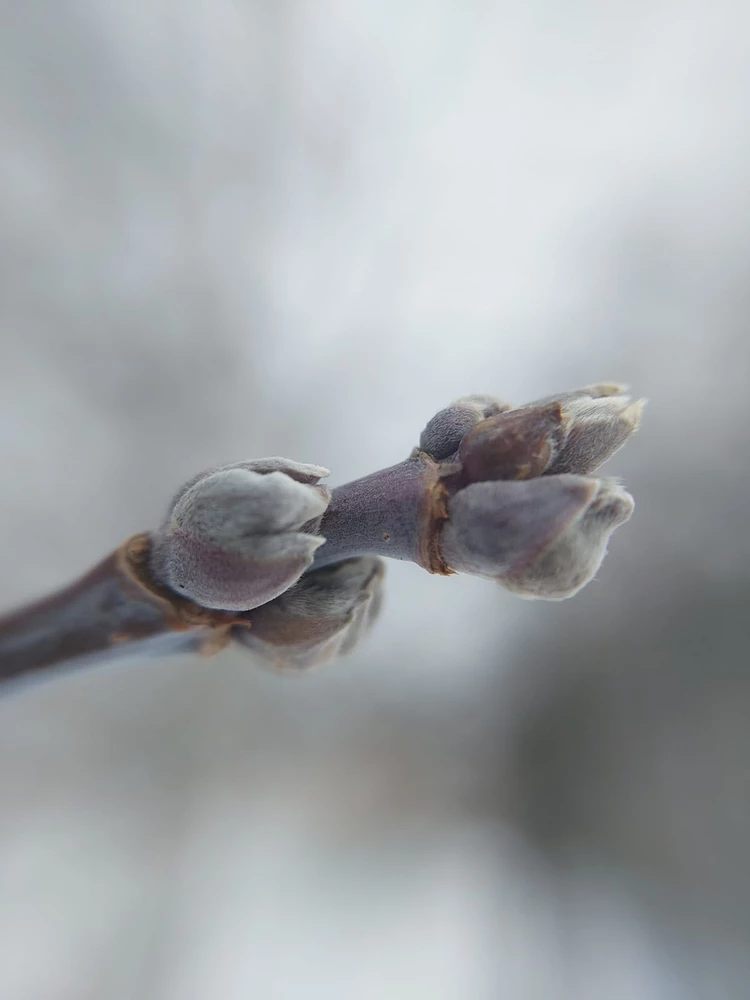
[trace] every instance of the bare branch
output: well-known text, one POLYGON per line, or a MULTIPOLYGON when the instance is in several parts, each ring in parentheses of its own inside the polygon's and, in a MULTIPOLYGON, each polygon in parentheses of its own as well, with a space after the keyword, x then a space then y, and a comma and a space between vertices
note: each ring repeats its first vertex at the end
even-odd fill
POLYGON ((158 531, 132 537, 80 580, 47 598, 0 619, 0 681, 63 663, 112 656, 125 649, 149 656, 183 649, 211 655, 235 640, 276 667, 308 668, 349 651, 369 629, 382 602, 383 556, 412 561, 433 574, 469 573, 492 579, 520 596, 557 600, 573 595, 592 578, 601 563, 610 534, 631 516, 634 501, 614 480, 590 478, 600 465, 620 448, 639 426, 644 401, 632 402, 619 385, 603 383, 515 408, 490 396, 464 396, 429 420, 418 446, 405 461, 330 491, 318 482, 328 470, 279 458, 261 459, 210 470, 191 479, 177 492, 158 531))

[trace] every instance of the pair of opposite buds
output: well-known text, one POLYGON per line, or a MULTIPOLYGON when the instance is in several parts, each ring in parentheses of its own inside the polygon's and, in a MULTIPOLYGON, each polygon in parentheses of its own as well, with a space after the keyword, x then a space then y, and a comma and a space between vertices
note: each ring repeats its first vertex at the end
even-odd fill
POLYGON ((411 456, 399 464, 332 490, 319 483, 328 470, 279 458, 243 462, 208 471, 187 482, 175 496, 162 527, 150 537, 148 570, 157 584, 200 607, 234 614, 228 632, 234 638, 276 665, 305 668, 349 651, 375 619, 382 600, 383 556, 413 561, 434 574, 466 573, 493 580, 520 596, 556 600, 570 597, 590 581, 601 564, 609 537, 633 512, 633 500, 615 479, 591 476, 638 429, 644 401, 632 401, 620 385, 604 383, 542 399, 517 408, 490 396, 467 395, 436 414, 427 424, 411 456))

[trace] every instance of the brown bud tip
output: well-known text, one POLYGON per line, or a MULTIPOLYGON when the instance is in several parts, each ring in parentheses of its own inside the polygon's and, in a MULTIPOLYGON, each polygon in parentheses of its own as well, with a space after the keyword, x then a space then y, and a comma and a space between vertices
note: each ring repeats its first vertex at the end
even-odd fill
POLYGON ((553 397, 493 416, 476 424, 467 431, 460 444, 458 455, 462 471, 450 470, 454 490, 472 483, 497 480, 517 480, 564 473, 589 475, 616 452, 638 428, 645 403, 642 399, 634 402, 614 384, 606 383, 553 397))
POLYGON ((487 418, 511 409, 511 405, 492 396, 476 394, 462 397, 436 414, 427 424, 420 437, 418 449, 436 460, 443 460, 455 454, 464 436, 473 426, 487 418))
POLYGON ((560 404, 554 402, 537 407, 512 410, 487 419, 473 427, 464 437, 459 448, 459 460, 461 464, 460 484, 487 482, 495 480, 524 480, 542 476, 557 453, 565 436, 560 404))

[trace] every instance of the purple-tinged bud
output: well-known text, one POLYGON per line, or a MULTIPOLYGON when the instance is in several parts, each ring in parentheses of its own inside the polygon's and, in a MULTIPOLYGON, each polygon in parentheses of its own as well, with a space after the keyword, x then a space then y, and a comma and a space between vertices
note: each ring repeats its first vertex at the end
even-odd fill
POLYGON ((482 421, 471 428, 461 441, 457 457, 461 468, 446 470, 453 477, 451 489, 459 489, 466 484, 497 480, 520 480, 565 473, 585 475, 594 471, 621 447, 638 428, 645 401, 632 402, 629 396, 614 392, 620 388, 611 383, 579 390, 501 413, 482 421))
POLYGON ((583 397, 594 398, 601 398, 621 395, 627 393, 628 387, 620 383, 608 382, 603 382, 560 393, 556 393, 524 404, 524 408, 542 406, 552 402, 564 403, 571 400, 583 397))
POLYGON ((504 575, 501 582, 504 587, 522 597, 552 600, 561 600, 573 596, 594 577, 604 558, 609 538, 616 528, 627 521, 633 513, 634 505, 632 497, 613 480, 600 480, 597 494, 578 519, 571 524, 552 544, 526 565, 504 575))
POLYGON ((317 666, 350 652, 368 631, 378 615, 382 605, 384 565, 377 557, 360 556, 309 572, 296 584, 272 602, 257 608, 246 616, 250 627, 235 626, 232 633, 234 638, 245 647, 255 652, 276 669, 302 670, 317 666))
POLYGON ((316 465, 298 462, 281 457, 270 457, 260 459, 250 460, 224 467, 232 469, 239 468, 265 475, 274 472, 279 472, 300 483, 311 485, 316 485, 320 479, 327 477, 330 473, 327 468, 316 465))
POLYGON ((177 494, 164 525, 153 537, 152 572, 162 583, 206 608, 243 611, 272 600, 295 583, 313 561, 314 552, 325 540, 315 533, 331 496, 325 487, 312 485, 327 470, 279 459, 266 459, 222 468, 193 480, 177 494))
POLYGON ((270 457, 210 467, 183 483, 170 502, 165 523, 169 521, 172 511, 185 493, 202 480, 215 473, 235 469, 244 469, 262 474, 266 474, 275 471, 282 472, 290 478, 304 484, 313 485, 329 475, 329 470, 321 466, 301 463, 281 457, 270 457))
POLYGON ((563 443, 565 430, 561 417, 561 407, 557 402, 538 407, 512 410, 484 420, 469 431, 462 440, 458 454, 461 470, 457 477, 456 485, 502 480, 524 480, 539 477, 546 471, 563 443))
POLYGON ((436 414, 428 423, 422 432, 419 442, 419 450, 436 460, 444 460, 455 454, 465 434, 474 426, 485 419, 511 409, 511 405, 491 396, 476 394, 460 398, 436 414))
POLYGON ((579 517, 596 495, 597 481, 570 476, 552 479, 534 479, 521 482, 500 481, 477 483, 468 486, 451 498, 448 509, 449 515, 442 532, 441 547, 444 559, 452 570, 495 579, 529 562, 550 545, 579 517))
POLYGON ((628 439, 639 427, 646 400, 631 401, 628 395, 613 395, 608 397, 590 398, 582 396, 568 400, 562 404, 562 416, 566 430, 565 439, 545 473, 550 476, 568 472, 586 476, 595 471, 624 445, 628 439))
POLYGON ((450 516, 442 531, 441 544, 443 558, 451 569, 496 580, 521 596, 554 599, 569 597, 590 580, 597 570, 605 553, 607 540, 614 529, 628 519, 633 509, 632 498, 614 483, 569 475, 517 482, 498 481, 472 484, 452 497, 449 507, 450 516))

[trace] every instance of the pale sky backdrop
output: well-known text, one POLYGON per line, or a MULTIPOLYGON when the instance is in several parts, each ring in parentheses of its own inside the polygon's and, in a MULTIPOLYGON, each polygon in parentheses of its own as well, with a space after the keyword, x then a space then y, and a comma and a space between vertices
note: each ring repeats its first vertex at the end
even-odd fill
POLYGON ((499 1000, 697 1000, 748 996, 750 753, 747 385, 750 381, 750 7, 737 0, 615 0, 605 3, 356 0, 318 3, 227 0, 6 0, 0 8, 0 600, 8 608, 72 579, 130 534, 156 525, 175 486, 206 465, 276 454, 329 467, 333 485, 404 458, 434 411, 465 392, 493 392, 516 402, 597 380, 623 380, 650 400, 643 431, 612 464, 636 496, 634 520, 615 535, 599 578, 573 602, 524 603, 479 580, 431 578, 412 565, 389 564, 387 605, 376 633, 354 656, 304 678, 275 677, 238 652, 210 661, 131 662, 59 678, 0 700, 0 1000, 499 1000))

